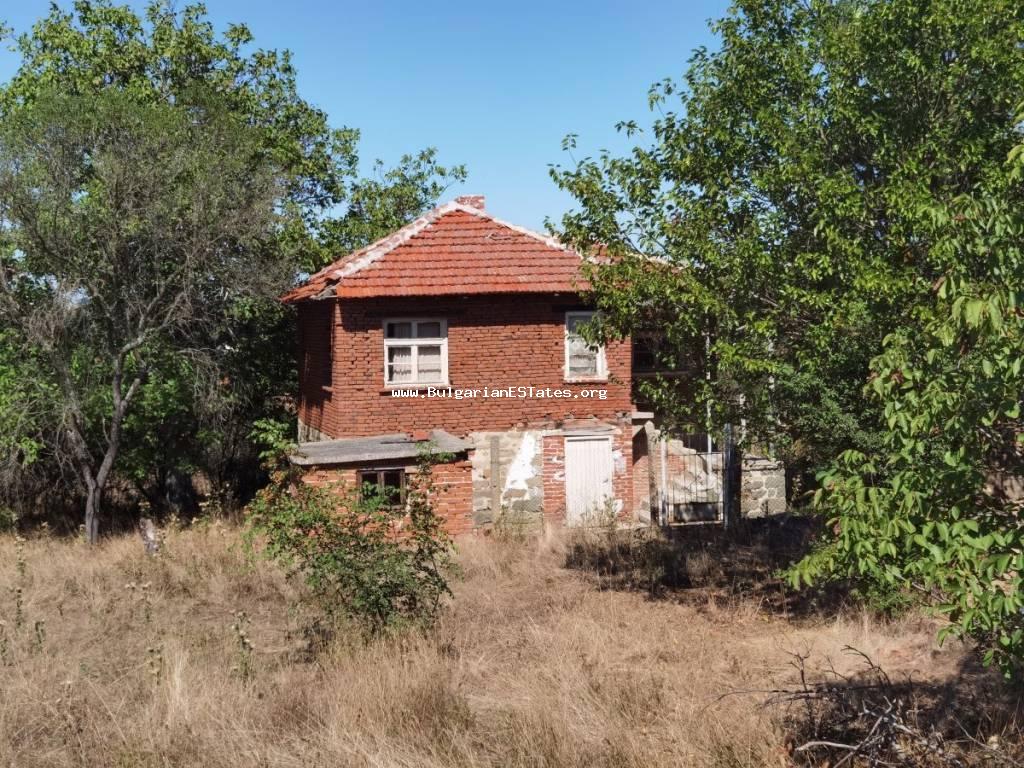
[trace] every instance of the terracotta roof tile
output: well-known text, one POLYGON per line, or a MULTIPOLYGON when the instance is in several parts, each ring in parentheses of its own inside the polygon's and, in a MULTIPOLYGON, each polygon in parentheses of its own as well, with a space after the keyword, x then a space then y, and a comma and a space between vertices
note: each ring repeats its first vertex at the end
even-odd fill
POLYGON ((303 284, 284 296, 282 301, 291 302, 332 296, 351 297, 551 292, 577 292, 587 287, 580 277, 581 258, 576 252, 563 246, 554 239, 495 219, 481 209, 455 201, 441 206, 378 242, 346 256, 313 275, 303 284))

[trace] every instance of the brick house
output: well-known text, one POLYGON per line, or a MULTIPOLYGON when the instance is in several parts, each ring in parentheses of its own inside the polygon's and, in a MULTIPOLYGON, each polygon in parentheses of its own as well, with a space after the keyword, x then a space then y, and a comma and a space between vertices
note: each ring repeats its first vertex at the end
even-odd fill
POLYGON ((502 515, 571 524, 598 510, 612 510, 625 522, 646 516, 656 482, 650 459, 651 413, 637 413, 632 396, 632 353, 628 339, 600 348, 589 347, 576 332, 593 314, 581 297, 580 255, 551 238, 496 219, 486 211, 482 196, 463 196, 438 207, 389 236, 326 267, 282 299, 297 307, 300 351, 299 448, 292 460, 306 468, 311 482, 374 483, 399 497, 424 442, 453 457, 433 471, 440 490, 437 507, 453 534, 489 526, 502 515))

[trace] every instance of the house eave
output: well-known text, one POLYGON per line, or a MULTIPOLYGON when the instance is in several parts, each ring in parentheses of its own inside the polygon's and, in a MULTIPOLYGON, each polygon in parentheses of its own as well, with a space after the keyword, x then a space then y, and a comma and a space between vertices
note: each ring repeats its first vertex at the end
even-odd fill
POLYGON ((434 429, 426 440, 418 440, 407 434, 399 433, 365 437, 335 439, 300 443, 289 459, 298 466, 322 466, 352 464, 364 464, 369 462, 416 459, 426 450, 442 454, 463 454, 472 447, 470 443, 440 429, 434 429))

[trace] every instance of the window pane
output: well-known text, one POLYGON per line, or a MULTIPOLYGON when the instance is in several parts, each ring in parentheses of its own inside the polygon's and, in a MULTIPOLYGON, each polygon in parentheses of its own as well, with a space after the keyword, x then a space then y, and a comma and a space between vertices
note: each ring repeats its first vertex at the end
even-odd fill
POLYGON ((361 494, 368 495, 375 495, 378 491, 378 475, 376 471, 370 472, 360 472, 358 475, 359 489, 361 494), (370 485, 372 488, 365 487, 370 485))
POLYGON ((442 382, 442 360, 441 347, 438 345, 423 345, 418 348, 418 380, 425 382, 442 382))
POLYGON ((412 338, 412 322, 388 322, 386 332, 387 338, 412 338))
POLYGON ((594 353, 586 354, 571 354, 569 361, 569 372, 571 376, 596 376, 598 372, 597 361, 597 355, 594 353))
POLYGON ((388 362, 394 364, 411 365, 412 359, 412 346, 392 346, 388 348, 388 362))
POLYGON ((570 337, 567 341, 570 356, 575 355, 586 355, 596 357, 600 347, 590 345, 580 337, 570 337))
POLYGON ((600 353, 600 346, 596 345, 591 346, 580 335, 581 328, 591 322, 595 316, 595 312, 575 312, 566 314, 566 339, 567 375, 571 378, 591 378, 600 375, 599 365, 600 353))
POLYGON ((575 314, 567 316, 567 326, 568 332, 572 335, 578 335, 580 326, 582 326, 591 321, 593 317, 593 313, 585 313, 581 314, 575 314))
POLYGON ((387 503, 392 504, 397 504, 401 502, 402 480, 402 470, 395 470, 393 471, 385 471, 381 473, 383 481, 383 494, 387 503))
POLYGON ((421 322, 417 324, 417 338, 441 338, 441 325, 440 321, 429 321, 427 322, 421 322))
POLYGON ((569 372, 570 376, 598 376, 598 350, 587 345, 585 341, 577 337, 571 337, 567 340, 569 372))
POLYGON ((389 365, 388 370, 388 381, 391 383, 400 383, 413 381, 412 371, 411 366, 402 367, 389 365))
POLYGON ((387 382, 407 382, 413 380, 412 352, 412 348, 408 346, 393 346, 388 348, 388 361, 387 382))

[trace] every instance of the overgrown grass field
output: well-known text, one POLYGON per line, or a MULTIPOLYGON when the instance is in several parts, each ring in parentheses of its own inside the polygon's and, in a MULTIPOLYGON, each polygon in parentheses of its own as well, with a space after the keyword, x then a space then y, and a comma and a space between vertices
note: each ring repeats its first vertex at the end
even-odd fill
MULTIPOLYGON (((554 537, 513 541, 474 539, 459 541, 460 578, 441 621, 432 631, 366 641, 354 631, 319 623, 301 589, 266 560, 247 560, 237 528, 213 524, 167 533, 162 553, 148 558, 136 536, 113 538, 92 549, 78 542, 45 537, 0 539, 0 764, 7 766, 568 766, 776 766, 825 764, 825 748, 803 746, 815 739, 862 738, 837 721, 835 708, 796 694, 822 680, 850 686, 867 668, 863 654, 886 671, 893 684, 886 694, 901 697, 905 723, 944 742, 934 765, 954 755, 967 764, 1011 765, 1017 749, 1017 698, 1010 686, 978 666, 969 650, 959 645, 936 646, 934 622, 915 616, 887 622, 852 609, 805 610, 798 614, 737 582, 713 550, 695 551, 677 560, 689 586, 652 591, 587 569, 607 543, 571 547, 554 537)), ((927 764, 928 749, 921 747, 913 764, 927 764)))

